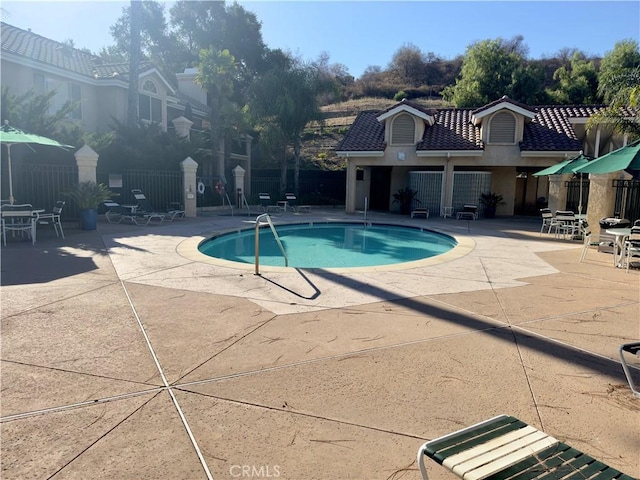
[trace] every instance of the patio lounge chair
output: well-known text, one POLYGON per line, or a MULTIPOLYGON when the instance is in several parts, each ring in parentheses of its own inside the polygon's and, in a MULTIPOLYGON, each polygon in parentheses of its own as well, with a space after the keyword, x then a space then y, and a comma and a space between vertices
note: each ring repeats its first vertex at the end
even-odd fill
POLYGON ((285 193, 285 197, 287 204, 294 212, 298 213, 303 211, 310 212, 311 207, 308 205, 298 205, 296 195, 293 193, 285 193))
POLYGON ((66 201, 57 201, 51 212, 39 213, 36 218, 36 223, 39 225, 53 225, 57 238, 61 235, 63 239, 65 238, 61 222, 61 214, 66 201))
POLYGON ((276 213, 280 212, 280 208, 277 204, 273 204, 269 193, 259 193, 259 197, 260 207, 261 211, 266 212, 271 212, 275 211, 276 213))
POLYGON ((153 221, 160 223, 166 220, 169 221, 173 219, 171 215, 154 211, 143 192, 139 189, 133 189, 132 193, 136 201, 137 205, 133 213, 135 214, 136 219, 135 223, 139 225, 138 220, 145 225, 149 225, 153 221))
POLYGON ((477 220, 478 216, 478 205, 465 204, 463 206, 463 210, 456 212, 456 219, 462 219, 464 218, 472 220, 477 220))
POLYGON ((636 356, 640 357, 640 342, 634 342, 620 345, 619 350, 619 355, 624 372, 632 392, 635 397, 640 397, 640 392, 636 386, 634 381, 625 356, 625 352, 636 356))
POLYGON ((427 442, 419 448, 417 458, 423 480, 428 479, 423 457, 428 456, 464 480, 499 479, 515 478, 530 479, 537 478, 570 479, 614 480, 632 480, 631 476, 625 474, 611 467, 525 423, 512 416, 502 415, 427 442))
POLYGON ((430 213, 428 208, 417 208, 410 212, 410 217, 413 218, 416 216, 424 216, 427 220, 429 217, 430 213))

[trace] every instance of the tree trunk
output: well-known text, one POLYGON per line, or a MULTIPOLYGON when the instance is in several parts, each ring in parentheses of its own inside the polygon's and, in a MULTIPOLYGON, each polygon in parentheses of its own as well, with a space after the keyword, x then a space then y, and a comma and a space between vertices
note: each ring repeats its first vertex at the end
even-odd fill
POLYGON ((302 142, 301 136, 297 136, 294 148, 295 163, 294 166, 294 192, 297 198, 299 195, 299 181, 300 159, 300 154, 301 150, 302 142))
POLYGON ((130 31, 129 68, 128 97, 127 123, 129 127, 135 126, 138 121, 138 95, 139 67, 141 52, 141 37, 140 33, 142 18, 142 10, 143 6, 141 0, 132 0, 130 11, 130 31))
POLYGON ((280 195, 283 196, 285 192, 287 183, 287 167, 286 148, 286 144, 283 148, 283 155, 281 167, 280 190, 280 195))

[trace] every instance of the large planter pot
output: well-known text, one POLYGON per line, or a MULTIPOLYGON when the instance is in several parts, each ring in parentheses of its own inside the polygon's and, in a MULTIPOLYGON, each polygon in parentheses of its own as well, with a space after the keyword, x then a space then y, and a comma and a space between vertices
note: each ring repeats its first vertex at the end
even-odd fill
POLYGON ((484 217, 487 218, 495 218, 496 212, 496 207, 494 206, 486 206, 484 210, 484 217))
POLYGON ((97 209, 81 209, 80 212, 80 226, 82 230, 96 230, 97 224, 98 213, 97 209))

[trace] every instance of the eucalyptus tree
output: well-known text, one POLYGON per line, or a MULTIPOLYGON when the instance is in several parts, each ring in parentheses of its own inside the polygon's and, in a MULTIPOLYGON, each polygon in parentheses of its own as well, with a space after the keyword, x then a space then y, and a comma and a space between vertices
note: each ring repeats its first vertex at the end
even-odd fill
POLYGON ((316 66, 290 62, 285 62, 268 71, 254 83, 249 106, 251 112, 265 131, 269 133, 270 138, 280 138, 283 142, 283 156, 281 164, 281 179, 280 184, 281 194, 286 188, 287 171, 286 146, 292 147, 294 155, 294 185, 295 193, 299 195, 299 178, 300 156, 302 141, 302 134, 309 121, 321 121, 322 117, 318 101, 318 95, 329 85, 321 81, 320 72, 316 66))
POLYGON ((601 110, 590 118, 586 128, 591 129, 604 124, 621 134, 630 134, 635 137, 640 137, 640 119, 637 114, 640 109, 640 53, 637 40, 624 40, 616 44, 611 52, 606 53, 601 62, 598 78, 599 79, 598 92, 607 104, 607 107, 601 110), (629 115, 629 110, 637 112, 635 116, 629 115))
POLYGON ((129 54, 129 65, 128 98, 127 123, 129 127, 133 127, 137 122, 139 117, 138 110, 138 86, 139 68, 141 56, 141 34, 140 34, 142 18, 142 2, 138 0, 132 0, 130 8, 130 31, 129 54))
POLYGON ((212 164, 210 168, 210 174, 215 170, 216 174, 221 177, 225 175, 224 157, 219 156, 221 137, 224 131, 222 127, 222 105, 232 96, 234 88, 234 81, 238 74, 238 67, 234 56, 227 50, 218 50, 214 48, 200 50, 200 61, 196 80, 207 92, 208 101, 211 111, 211 144, 212 164))
POLYGON ((455 84, 444 89, 443 94, 445 100, 452 102, 458 107, 479 107, 506 95, 517 101, 528 102, 538 97, 541 89, 537 80, 541 73, 527 64, 525 57, 527 50, 522 41, 522 37, 518 36, 511 40, 497 39, 477 42, 468 47, 464 55, 460 75, 455 84), (528 88, 521 87, 526 84, 528 88))
POLYGON ((560 67, 553 73, 553 78, 556 82, 554 88, 546 89, 553 103, 558 104, 592 104, 598 102, 597 93, 598 83, 596 66, 594 61, 587 59, 583 52, 578 51, 574 51, 569 61, 569 65, 560 67))

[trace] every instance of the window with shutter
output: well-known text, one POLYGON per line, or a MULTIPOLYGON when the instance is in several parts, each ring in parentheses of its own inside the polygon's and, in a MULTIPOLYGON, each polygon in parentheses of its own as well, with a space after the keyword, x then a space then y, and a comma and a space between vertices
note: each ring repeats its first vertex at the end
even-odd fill
POLYGON ((514 116, 507 112, 500 112, 493 116, 490 125, 489 143, 499 143, 514 144, 515 142, 516 121, 514 116))
POLYGON ((392 123, 391 138, 391 145, 400 145, 415 144, 415 125, 413 117, 408 114, 401 114, 396 117, 392 123))

